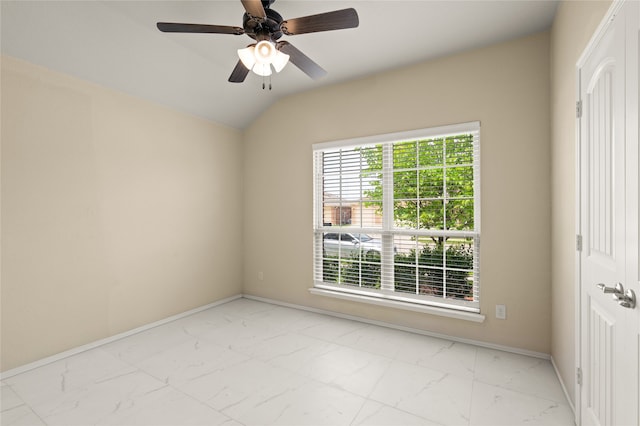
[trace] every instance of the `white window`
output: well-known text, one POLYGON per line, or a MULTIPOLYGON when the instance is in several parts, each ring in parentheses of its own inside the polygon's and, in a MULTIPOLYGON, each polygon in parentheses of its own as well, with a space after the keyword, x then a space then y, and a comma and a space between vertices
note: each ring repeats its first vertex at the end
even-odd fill
POLYGON ((455 309, 479 313, 480 177, 479 160, 480 126, 478 122, 337 142, 314 144, 314 287, 335 292, 455 309))

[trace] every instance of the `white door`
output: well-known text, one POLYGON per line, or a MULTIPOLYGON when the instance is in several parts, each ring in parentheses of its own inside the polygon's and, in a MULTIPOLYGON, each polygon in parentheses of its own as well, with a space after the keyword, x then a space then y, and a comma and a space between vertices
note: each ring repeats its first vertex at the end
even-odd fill
POLYGON ((580 121, 580 215, 579 222, 582 245, 580 256, 580 352, 579 364, 582 375, 578 416, 583 425, 639 425, 640 394, 639 390, 640 310, 631 297, 640 294, 638 212, 638 24, 640 16, 639 1, 627 1, 622 5, 581 64, 580 73, 580 94, 582 105, 582 115, 580 121))

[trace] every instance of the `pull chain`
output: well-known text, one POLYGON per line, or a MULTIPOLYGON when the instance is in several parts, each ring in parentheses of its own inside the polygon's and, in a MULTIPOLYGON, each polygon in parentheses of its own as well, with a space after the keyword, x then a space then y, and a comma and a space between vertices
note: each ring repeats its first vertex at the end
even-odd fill
MULTIPOLYGON (((262 89, 265 90, 266 88, 266 84, 265 77, 263 74, 262 78, 263 80, 262 85, 262 89)), ((268 87, 270 91, 272 90, 271 75, 269 75, 269 83, 268 87)))

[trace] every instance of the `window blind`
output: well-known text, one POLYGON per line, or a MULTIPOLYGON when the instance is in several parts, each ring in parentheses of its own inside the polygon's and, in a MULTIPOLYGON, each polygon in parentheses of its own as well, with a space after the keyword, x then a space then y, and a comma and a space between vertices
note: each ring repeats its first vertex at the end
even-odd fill
POLYGON ((355 140, 314 145, 314 286, 334 290, 475 312, 479 312, 480 182, 480 122, 455 125, 355 140))

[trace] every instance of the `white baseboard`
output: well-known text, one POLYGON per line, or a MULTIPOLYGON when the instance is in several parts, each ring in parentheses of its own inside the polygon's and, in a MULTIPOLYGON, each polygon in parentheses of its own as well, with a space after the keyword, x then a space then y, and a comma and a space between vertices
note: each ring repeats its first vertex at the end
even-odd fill
POLYGON ((341 318, 404 331, 424 335, 477 346, 492 349, 523 355, 549 360, 552 358, 549 354, 501 345, 469 339, 446 335, 394 324, 336 312, 283 302, 276 300, 246 294, 242 294, 244 298, 282 306, 341 318))
POLYGON ((575 413, 576 415, 574 404, 568 392, 564 382, 561 375, 560 374, 554 359, 555 358, 551 357, 551 362, 557 377, 561 385, 563 391, 570 407, 573 413, 575 419, 575 413))
POLYGON ((4 372, 0 373, 0 381, 16 375, 60 360, 95 348, 118 340, 153 328, 194 314, 199 312, 243 297, 242 295, 236 295, 178 314, 135 328, 131 330, 102 339, 41 359, 4 372))
MULTIPOLYGON (((199 312, 243 297, 249 299, 272 304, 326 315, 394 329, 453 341, 492 349, 544 359, 551 360, 566 396, 568 394, 552 358, 549 354, 469 339, 446 335, 394 324, 341 313, 327 310, 314 308, 246 294, 242 294, 223 299, 182 313, 174 315, 152 323, 112 336, 89 343, 24 365, 4 372, 0 373, 0 381, 10 377, 98 347, 118 340, 194 314, 199 312)), ((566 397, 571 404, 571 398, 566 397)), ((572 410, 575 408, 571 405, 572 410)))

